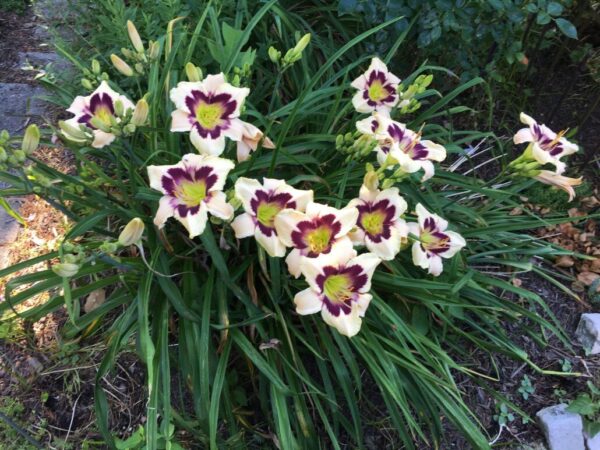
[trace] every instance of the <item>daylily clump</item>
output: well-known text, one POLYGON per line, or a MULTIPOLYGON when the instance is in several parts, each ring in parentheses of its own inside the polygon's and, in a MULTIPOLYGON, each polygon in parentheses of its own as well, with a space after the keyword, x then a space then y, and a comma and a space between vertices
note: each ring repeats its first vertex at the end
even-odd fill
POLYGON ((566 164, 560 159, 578 152, 578 146, 565 138, 566 130, 556 133, 543 124, 539 124, 532 118, 524 113, 520 113, 520 121, 529 126, 518 131, 513 138, 514 144, 529 143, 522 155, 510 163, 509 167, 515 175, 530 177, 544 183, 564 190, 569 196, 569 202, 575 198, 574 186, 582 184, 582 178, 570 178, 562 175, 566 169, 566 164), (554 166, 554 171, 540 169, 547 164, 554 166))

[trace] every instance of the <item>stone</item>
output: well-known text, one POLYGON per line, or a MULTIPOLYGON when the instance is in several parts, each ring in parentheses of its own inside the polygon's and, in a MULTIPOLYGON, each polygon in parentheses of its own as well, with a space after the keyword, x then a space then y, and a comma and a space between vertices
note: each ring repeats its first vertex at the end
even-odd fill
POLYGON ((585 437, 587 450, 600 450, 600 433, 598 433, 592 438, 591 439, 587 433, 584 434, 585 437))
POLYGON ((585 450, 583 434, 583 422, 581 416, 575 413, 566 411, 567 405, 565 403, 541 409, 536 415, 546 439, 549 450, 585 450))
POLYGON ((15 241, 18 235, 20 228, 19 223, 4 210, 4 208, 0 207, 0 246, 10 244, 15 241))
POLYGON ((38 98, 46 93, 43 88, 21 83, 0 83, 0 124, 0 130, 5 129, 11 134, 22 134, 26 126, 31 119, 40 119, 44 112, 44 102, 38 98))
POLYGON ((587 354, 595 355, 600 353, 600 313, 586 313, 581 316, 575 335, 584 348, 587 354))
POLYGON ((52 52, 20 52, 18 55, 18 60, 17 65, 21 68, 25 68, 32 67, 36 69, 44 68, 51 63, 56 71, 64 71, 69 65, 67 61, 56 53, 52 52))

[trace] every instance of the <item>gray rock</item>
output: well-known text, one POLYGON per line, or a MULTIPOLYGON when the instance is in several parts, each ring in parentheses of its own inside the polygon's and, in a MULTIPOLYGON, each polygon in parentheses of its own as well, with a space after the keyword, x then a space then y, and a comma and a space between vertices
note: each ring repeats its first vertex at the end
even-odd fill
POLYGON ((592 438, 590 438, 585 432, 584 436, 585 436, 587 450, 600 450, 600 433, 598 433, 592 438))
POLYGON ((575 334, 577 338, 584 348, 587 354, 600 354, 600 313, 591 313, 582 315, 575 334))
POLYGON ((44 88, 18 83, 0 83, 0 130, 5 129, 11 134, 21 134, 30 119, 38 120, 44 114, 44 102, 39 97, 45 94, 44 88))
POLYGON ((18 235, 20 228, 19 223, 6 212, 4 208, 0 207, 0 246, 9 244, 15 241, 18 235))
POLYGON ((585 450, 583 434, 583 423, 580 415, 566 411, 567 404, 560 404, 554 406, 548 407, 541 410, 536 414, 550 450, 585 450))
POLYGON ((60 57, 57 53, 51 52, 20 52, 18 55, 18 67, 25 68, 32 67, 36 69, 43 68, 52 63, 53 68, 58 71, 65 70, 69 64, 65 59, 60 57))

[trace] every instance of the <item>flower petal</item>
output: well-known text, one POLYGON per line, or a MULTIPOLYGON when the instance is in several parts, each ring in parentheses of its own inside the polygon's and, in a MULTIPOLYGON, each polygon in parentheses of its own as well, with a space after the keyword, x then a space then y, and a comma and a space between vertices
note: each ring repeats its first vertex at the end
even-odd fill
POLYGON ((349 260, 346 264, 346 266, 359 265, 362 269, 364 274, 366 274, 368 278, 366 283, 360 288, 359 292, 364 293, 368 292, 371 288, 371 279, 376 268, 381 262, 381 260, 378 256, 373 253, 365 253, 360 255, 349 260))
POLYGON ((339 333, 348 337, 351 337, 357 334, 360 330, 362 324, 362 320, 359 314, 359 309, 357 306, 353 306, 351 313, 347 315, 342 313, 340 308, 340 313, 337 317, 330 313, 328 309, 324 306, 321 310, 323 320, 329 325, 337 329, 339 333))
POLYGON ((419 142, 426 147, 428 151, 427 159, 440 162, 446 159, 447 153, 445 147, 441 145, 430 140, 422 140, 419 142))
POLYGON ((208 211, 213 215, 221 219, 226 220, 231 220, 234 214, 234 210, 231 204, 228 203, 226 197, 225 193, 221 191, 213 191, 212 194, 206 204, 208 211))
POLYGON ((206 138, 202 138, 194 126, 190 133, 190 140, 192 144, 200 153, 217 156, 221 154, 224 150, 225 146, 225 136, 221 134, 220 136, 214 139, 208 135, 206 138))
POLYGON ((181 110, 174 110, 171 115, 172 121, 170 131, 175 132, 189 132, 192 128, 192 123, 190 122, 188 113, 181 110))
POLYGON ((265 250, 271 257, 284 257, 287 250, 285 246, 281 241, 275 233, 271 234, 270 236, 266 236, 259 227, 256 227, 254 235, 256 240, 265 250))
POLYGON ((520 114, 520 119, 521 123, 525 124, 530 126, 537 123, 533 118, 522 112, 520 114))
POLYGON ((159 205, 154 219, 154 223, 159 229, 163 228, 167 220, 174 215, 174 209, 171 204, 172 197, 164 196, 159 200, 159 205))
POLYGON ((256 191, 261 189, 262 187, 258 180, 242 177, 241 177, 236 180, 235 185, 235 193, 237 198, 241 201, 245 211, 252 212, 251 201, 256 194, 256 191))
POLYGON ((186 98, 191 95, 192 91, 201 91, 203 86, 202 82, 194 82, 182 81, 177 84, 177 86, 171 89, 169 94, 171 100, 175 105, 177 109, 189 113, 193 113, 189 109, 186 103, 186 98))
POLYGON ((147 167, 148 174, 150 187, 163 193, 163 194, 167 194, 167 191, 163 188, 162 181, 163 176, 167 173, 168 170, 174 167, 179 167, 183 164, 179 164, 173 165, 166 165, 158 166, 152 165, 147 167))
POLYGON ((182 161, 188 167, 201 168, 199 167, 208 166, 212 168, 217 176, 217 179, 209 189, 210 192, 223 190, 225 184, 229 173, 235 166, 232 160, 209 155, 201 155, 190 153, 183 156, 182 161))
POLYGON ((445 231, 444 233, 449 236, 450 240, 450 248, 445 252, 440 255, 446 258, 450 258, 453 256, 464 247, 466 246, 466 242, 464 238, 459 234, 455 232, 451 231, 445 231))
POLYGON ((367 235, 365 238, 365 243, 368 250, 383 260, 393 260, 400 251, 402 240, 398 231, 395 227, 391 227, 390 231, 390 235, 388 239, 381 238, 380 242, 373 242, 367 235))
POLYGON ((231 224, 233 230, 237 239, 247 238, 245 237, 253 236, 257 227, 252 216, 245 212, 236 217, 231 224))
POLYGON ((323 304, 317 293, 310 288, 307 288, 297 293, 294 298, 294 303, 296 307, 296 312, 301 315, 307 315, 316 313, 321 311, 323 304))
POLYGON ((431 213, 424 207, 419 203, 416 206, 416 210, 418 217, 418 221, 421 228, 424 228, 424 223, 427 218, 432 218, 436 224, 439 231, 444 231, 448 225, 447 221, 436 214, 431 213))
POLYGON ((91 146, 95 148, 102 148, 107 145, 111 144, 115 140, 116 136, 114 134, 105 132, 100 130, 94 130, 93 132, 94 138, 91 146))
POLYGON ((434 276, 438 276, 442 273, 443 269, 443 262, 441 257, 437 255, 430 255, 429 266, 428 273, 434 276))
POLYGON ((197 213, 193 214, 188 213, 185 217, 180 216, 177 209, 175 209, 174 216, 176 219, 180 221, 187 230, 190 238, 193 238, 200 235, 204 232, 206 226, 207 220, 207 209, 205 204, 201 204, 199 208, 197 213))
POLYGON ((426 253, 422 248, 420 242, 414 242, 412 248, 412 254, 413 264, 422 268, 426 270, 429 266, 429 259, 426 253))
POLYGON ((287 247, 293 247, 294 245, 291 236, 292 232, 295 230, 297 225, 300 221, 307 220, 307 216, 305 214, 295 210, 287 208, 280 211, 274 218, 274 225, 278 236, 287 247))
POLYGON ((534 141, 534 137, 530 129, 531 128, 522 128, 513 136, 513 140, 514 144, 521 144, 526 142, 530 142, 534 141))
POLYGON ((372 299, 372 295, 367 293, 363 293, 365 294, 359 294, 356 303, 357 310, 360 317, 364 317, 364 316, 369 305, 372 299))
POLYGON ((297 278, 301 275, 301 267, 300 269, 301 262, 304 257, 301 254, 299 250, 294 248, 288 255, 285 260, 287 265, 288 271, 291 275, 297 278))

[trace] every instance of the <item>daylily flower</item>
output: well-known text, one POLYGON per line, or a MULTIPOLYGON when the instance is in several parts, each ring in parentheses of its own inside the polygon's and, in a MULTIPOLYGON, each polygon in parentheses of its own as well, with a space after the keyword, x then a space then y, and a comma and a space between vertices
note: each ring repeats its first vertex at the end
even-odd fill
POLYGON ((250 123, 242 122, 243 126, 243 130, 242 139, 237 144, 237 160, 240 162, 248 160, 251 152, 256 150, 262 139, 262 145, 264 148, 273 149, 276 147, 269 137, 263 137, 264 135, 262 131, 250 123))
POLYGON ((356 335, 361 328, 362 320, 372 298, 369 293, 371 286, 371 279, 375 269, 382 260, 372 253, 366 253, 356 257, 356 250, 339 254, 333 253, 322 258, 304 258, 301 264, 301 270, 310 287, 294 295, 294 301, 297 313, 303 315, 313 314, 320 311, 323 319, 327 324, 335 328, 342 334, 349 337, 356 335))
POLYGON ((173 217, 183 224, 189 233, 190 239, 203 233, 206 225, 208 212, 215 216, 224 220, 230 220, 233 216, 234 211, 232 206, 226 202, 226 196, 222 191, 229 171, 234 167, 234 163, 229 160, 209 155, 186 154, 179 163, 174 165, 156 166, 148 166, 148 173, 151 187, 162 192, 164 196, 160 199, 159 206, 154 222, 157 227, 163 228, 168 218, 173 217))
POLYGON ((378 189, 371 190, 364 185, 360 189, 359 198, 349 202, 349 206, 355 206, 359 212, 356 229, 349 234, 355 245, 366 245, 368 250, 384 260, 393 260, 400 250, 401 244, 407 240, 408 230, 406 222, 399 217, 407 210, 406 201, 400 196, 398 188, 393 187, 382 191, 378 189))
POLYGON ((282 180, 264 178, 262 186, 257 180, 240 177, 235 184, 235 194, 242 202, 245 212, 237 217, 231 224, 237 239, 254 236, 257 241, 267 252, 271 257, 283 257, 286 251, 286 247, 279 237, 274 225, 275 218, 279 212, 287 208, 300 211, 304 211, 308 203, 313 201, 313 190, 298 190, 288 185, 282 180))
POLYGON ((286 247, 294 247, 286 259, 289 272, 296 278, 301 274, 300 264, 303 258, 316 258, 334 252, 346 254, 352 250, 352 243, 347 234, 355 225, 359 213, 357 208, 348 206, 339 210, 319 203, 309 202, 305 213, 292 209, 285 209, 279 212, 275 217, 274 223, 277 234, 286 247))
POLYGON ((551 185, 563 190, 568 193, 569 197, 569 202, 575 198, 575 191, 572 186, 577 186, 581 185, 582 181, 582 177, 578 178, 571 178, 563 176, 551 171, 544 170, 540 170, 538 175, 534 176, 533 178, 545 184, 551 185))
POLYGON ((419 240, 413 244, 412 251, 413 263, 423 269, 427 269, 430 274, 437 276, 441 274, 443 270, 442 258, 450 258, 466 245, 464 238, 457 233, 447 230, 448 222, 437 215, 429 212, 419 203, 416 207, 418 219, 418 223, 408 223, 410 233, 418 237, 419 240))
POLYGON ((565 163, 561 162, 560 158, 574 153, 578 151, 578 146, 570 142, 564 137, 564 131, 557 134, 544 125, 540 125, 532 118, 524 113, 520 113, 520 121, 529 126, 520 130, 514 135, 513 140, 515 144, 519 144, 527 142, 532 142, 526 151, 530 151, 534 159, 543 165, 549 163, 555 165, 557 174, 562 174, 566 167, 565 163))
POLYGON ((208 75, 203 81, 195 82, 179 82, 177 86, 170 91, 170 98, 175 104, 177 109, 172 114, 171 132, 190 132, 190 139, 193 145, 202 153, 219 156, 225 148, 225 136, 237 142, 242 140, 244 131, 243 123, 239 118, 242 105, 249 92, 249 88, 237 88, 226 82, 224 75, 222 73, 215 75, 208 75))
POLYGON ((351 86, 359 90, 352 99, 353 105, 358 112, 367 113, 378 111, 389 115, 389 111, 397 104, 399 98, 397 90, 400 79, 390 72, 388 70, 385 64, 378 58, 373 58, 367 71, 352 82, 351 86))
POLYGON ((426 181, 434 175, 434 165, 432 161, 441 162, 446 158, 446 151, 443 146, 432 141, 421 139, 421 135, 407 128, 404 124, 394 121, 382 114, 374 113, 371 117, 357 122, 356 127, 360 132, 371 136, 380 143, 376 148, 378 161, 383 166, 390 156, 392 163, 397 162, 404 172, 413 173, 422 169, 424 173, 421 181, 426 181))
MULTIPOLYGON (((115 112, 115 102, 120 101, 123 107, 124 112, 130 110, 134 110, 135 106, 129 99, 110 88, 106 81, 102 81, 98 88, 88 96, 77 96, 67 111, 74 114, 74 117, 65 121, 66 124, 76 129, 82 124, 91 129, 94 137, 93 141, 91 145, 95 148, 101 148, 113 142, 115 138, 115 134, 99 129, 90 122, 94 119, 104 123, 108 129, 113 121, 120 122, 120 118, 116 117, 115 112)), ((80 138, 68 134, 63 131, 68 139, 77 142, 83 142, 80 138)))

